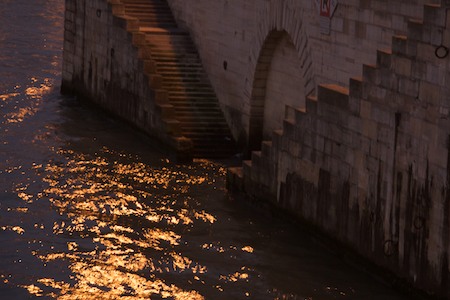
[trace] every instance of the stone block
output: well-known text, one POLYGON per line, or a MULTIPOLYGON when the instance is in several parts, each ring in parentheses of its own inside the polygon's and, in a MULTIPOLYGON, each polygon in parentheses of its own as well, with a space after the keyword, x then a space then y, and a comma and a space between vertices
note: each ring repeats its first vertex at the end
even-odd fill
POLYGON ((285 137, 292 138, 296 135, 295 134, 296 125, 294 120, 286 119, 284 119, 283 122, 283 132, 285 137))
POLYGON ((366 39, 367 27, 366 23, 358 21, 354 21, 354 33, 356 38, 359 39, 366 39))
POLYGON ((111 3, 111 10, 114 15, 119 16, 124 15, 125 13, 125 8, 123 4, 120 2, 116 1, 113 3, 111 3))
POLYGON ((416 79, 422 79, 426 78, 427 70, 427 66, 426 62, 423 61, 418 59, 416 59, 412 61, 411 70, 411 77, 415 78, 416 79))
POLYGON ((424 7, 424 11, 423 18, 425 23, 444 28, 446 24, 447 13, 446 15, 446 10, 441 8, 442 7, 438 4, 425 3, 424 7))
POLYGON ((377 141, 387 145, 388 144, 392 144, 394 143, 395 129, 392 127, 385 125, 380 125, 379 123, 377 133, 377 141))
POLYGON ((381 68, 389 68, 391 67, 392 55, 392 51, 391 49, 387 49, 385 50, 377 50, 377 66, 381 68))
POLYGON ((318 115, 324 120, 331 125, 340 124, 341 124, 345 121, 348 116, 348 112, 338 109, 334 106, 330 105, 326 103, 319 103, 318 110, 318 115))
POLYGON ((392 37, 392 52, 393 54, 402 55, 407 55, 407 41, 408 41, 406 36, 398 35, 396 35, 392 37))
POLYGON ((392 56, 392 67, 394 71, 398 74, 403 76, 410 77, 411 75, 412 65, 412 61, 410 58, 398 56, 394 56, 393 58, 392 56))
POLYGON ((73 78, 73 72, 71 70, 70 65, 66 65, 66 66, 63 70, 62 75, 63 81, 70 82, 72 82, 73 78))
POLYGON ((393 127, 394 125, 394 113, 389 111, 388 111, 383 107, 379 105, 372 105, 370 118, 378 123, 382 125, 385 125, 393 127))
POLYGON ((372 104, 370 101, 362 100, 361 99, 360 105, 360 109, 359 116, 363 119, 370 119, 372 115, 372 104))
POLYGON ((433 64, 429 63, 426 67, 426 80, 431 83, 441 86, 445 86, 446 74, 447 70, 440 64, 433 64))
POLYGON ((315 139, 315 143, 314 148, 319 151, 322 152, 324 151, 325 143, 325 138, 323 136, 319 135, 317 135, 315 139))
POLYGON ((66 12, 75 12, 77 7, 76 4, 76 0, 66 0, 65 3, 65 8, 66 12))
MULTIPOLYGON (((374 41, 378 41, 382 40, 382 27, 378 25, 367 24, 366 27, 366 39, 369 40, 374 41)), ((389 27, 386 28, 390 28, 390 25, 389 27)))
POLYGON ((379 165, 379 161, 377 157, 369 156, 371 155, 366 155, 365 160, 366 167, 369 172, 372 173, 376 174, 378 173, 379 165))
POLYGON ((347 127, 343 127, 342 130, 342 136, 341 143, 347 147, 352 147, 353 135, 353 131, 349 130, 347 127))
POLYGON ((396 91, 398 90, 398 77, 396 73, 392 72, 392 70, 388 69, 382 69, 379 71, 380 75, 381 81, 380 85, 381 87, 389 90, 396 91))
POLYGON ((384 10, 380 10, 378 11, 374 11, 373 18, 373 24, 380 28, 382 27, 385 28, 391 28, 392 26, 392 13, 389 11, 384 10))
POLYGON ((338 143, 342 143, 342 139, 343 135, 342 128, 343 124, 334 124, 330 126, 331 134, 330 132, 329 138, 338 143))
MULTIPOLYGON (((354 116, 349 116, 347 124, 349 130, 356 133, 361 133, 362 131, 362 121, 360 117, 354 116)), ((355 141, 351 142, 354 143, 354 142, 355 141)))
POLYGON ((320 84, 318 87, 318 103, 323 102, 330 105, 344 109, 348 109, 348 97, 349 93, 347 88, 332 84, 320 84))
POLYGON ((155 105, 156 109, 156 112, 164 119, 174 119, 176 118, 175 114, 175 110, 173 106, 174 105, 169 104, 165 103, 167 104, 157 104, 155 105))
POLYGON ((244 160, 242 166, 242 171, 244 179, 249 179, 251 178, 252 162, 251 160, 244 160))
POLYGON ((377 139, 378 125, 375 121, 367 119, 363 119, 362 122, 362 135, 367 138, 371 140, 375 140, 377 139))
POLYGON ((72 66, 70 67, 73 68, 73 64, 75 57, 73 51, 64 51, 63 54, 63 68, 66 63, 72 66))
POLYGON ((64 23, 64 27, 65 31, 69 31, 74 34, 76 33, 76 23, 69 20, 65 20, 64 23))
POLYGON ((437 107, 440 105, 441 101, 442 98, 445 97, 445 93, 442 92, 440 86, 426 81, 422 81, 420 85, 419 92, 419 98, 421 102, 429 104, 432 107, 437 107))
POLYGON ((367 98, 369 101, 376 102, 382 104, 387 104, 388 98, 387 100, 388 93, 389 95, 389 90, 379 85, 373 85, 369 87, 367 91, 367 98))
POLYGON ((352 77, 351 79, 350 77, 349 88, 349 95, 352 97, 357 98, 361 98, 362 96, 362 77, 352 77))
POLYGON ((334 143, 335 142, 328 138, 325 138, 324 141, 324 151, 323 151, 325 155, 330 156, 332 155, 332 147, 334 143))
POLYGON ((132 41, 133 45, 137 46, 138 47, 146 44, 146 35, 144 33, 138 32, 132 32, 132 41))
POLYGON ((432 44, 422 43, 418 43, 417 48, 417 54, 418 58, 428 63, 432 63, 436 65, 437 65, 443 62, 441 60, 435 56, 436 46, 430 45, 432 44))
POLYGON ((405 95, 413 97, 418 97, 419 89, 419 81, 415 79, 413 79, 406 77, 399 77, 399 85, 398 92, 405 95))
POLYGON ((425 37, 426 39, 428 36, 424 30, 424 26, 422 20, 418 19, 409 19, 407 25, 408 23, 407 35, 409 40, 422 41, 426 42, 422 39, 425 37))
POLYGON ((299 142, 293 140, 289 140, 288 145, 288 151, 291 155, 295 157, 299 156, 300 152, 300 149, 303 148, 299 143, 299 142))
POLYGON ((432 27, 431 29, 430 40, 431 44, 437 47, 443 44, 444 29, 439 27, 432 27))
POLYGON ((266 159, 268 159, 270 158, 272 153, 273 153, 272 148, 272 141, 263 141, 261 145, 262 146, 261 149, 262 156, 266 157, 266 159))
POLYGON ((373 84, 378 85, 381 83, 381 79, 379 75, 379 71, 377 67, 374 65, 363 64, 363 80, 366 82, 372 83, 373 84))
POLYGON ((68 51, 70 53, 75 53, 75 44, 71 42, 67 41, 64 41, 64 47, 65 51, 68 51))
POLYGON ((168 134, 173 136, 176 137, 181 137, 181 126, 179 121, 172 119, 165 119, 163 121, 165 125, 166 130, 168 134))
POLYGON ((347 149, 347 147, 342 145, 342 143, 336 142, 335 141, 332 145, 332 154, 331 156, 336 158, 343 162, 344 161, 345 161, 347 149))
POLYGON ((313 96, 308 96, 306 99, 306 113, 313 115, 316 115, 317 113, 317 97, 313 96))
POLYGON ((349 111, 354 115, 359 115, 360 107, 360 98, 356 98, 351 96, 349 98, 349 111))
POLYGON ((392 29, 398 32, 405 32, 406 25, 406 21, 408 17, 406 17, 402 15, 393 14, 392 17, 392 29))
POLYGON ((291 139, 287 138, 284 134, 281 136, 280 143, 280 151, 283 152, 287 152, 289 148, 289 140, 291 139))

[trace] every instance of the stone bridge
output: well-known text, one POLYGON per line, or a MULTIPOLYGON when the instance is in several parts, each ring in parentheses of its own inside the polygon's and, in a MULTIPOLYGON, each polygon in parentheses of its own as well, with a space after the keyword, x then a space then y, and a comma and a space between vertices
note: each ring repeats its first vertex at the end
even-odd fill
POLYGON ((257 0, 66 0, 64 63, 62 90, 88 98, 176 149, 180 156, 223 157, 242 151, 246 159, 242 167, 229 169, 229 187, 287 210, 413 286, 439 298, 450 299, 449 253, 450 249, 450 55, 450 2, 445 0, 347 0, 331 1, 257 0))

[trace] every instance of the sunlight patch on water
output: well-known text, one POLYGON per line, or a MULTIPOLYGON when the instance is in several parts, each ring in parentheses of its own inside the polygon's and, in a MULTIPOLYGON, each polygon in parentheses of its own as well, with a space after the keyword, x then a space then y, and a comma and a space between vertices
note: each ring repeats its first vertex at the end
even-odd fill
POLYGON ((12 98, 16 97, 20 95, 19 93, 10 93, 6 94, 0 95, 0 100, 2 101, 6 101, 12 98))
MULTIPOLYGON (((28 97, 31 101, 28 106, 24 107, 20 107, 20 104, 15 106, 12 112, 5 114, 6 120, 6 124, 17 123, 22 123, 25 119, 34 115, 39 111, 39 107, 42 101, 43 96, 49 93, 52 88, 52 84, 50 78, 45 78, 41 84, 37 86, 31 86, 25 89, 24 96, 28 97)), ((9 94, 1 95, 0 100, 6 101, 14 97, 16 97, 20 94, 14 93, 9 94)), ((34 84, 39 80, 33 77, 30 81, 34 84)))
MULTIPOLYGON (((104 147, 101 152, 94 155, 78 154, 69 150, 62 150, 58 152, 64 162, 51 161, 46 164, 33 165, 34 172, 43 173, 43 180, 47 185, 42 194, 60 214, 67 217, 68 221, 54 221, 52 231, 54 235, 67 238, 66 249, 37 250, 32 254, 45 264, 60 261, 68 262, 73 282, 63 282, 50 278, 43 278, 31 285, 23 286, 32 295, 57 296, 58 299, 115 299, 144 299, 156 294, 163 298, 184 299, 205 299, 198 291, 178 286, 171 276, 176 273, 191 274, 191 278, 208 272, 207 268, 183 253, 181 249, 187 242, 184 237, 184 232, 191 229, 195 224, 212 224, 217 221, 216 217, 204 209, 197 208, 197 204, 189 195, 190 189, 196 186, 207 185, 212 181, 207 174, 188 174, 175 168, 169 168, 164 166, 152 167, 139 161, 135 162, 126 158, 117 160, 121 156, 104 147), (112 154, 117 159, 110 159, 112 154)), ((17 190, 17 195, 26 202, 32 202, 33 198, 24 187, 17 190)), ((244 274, 230 278, 243 278, 244 274)))

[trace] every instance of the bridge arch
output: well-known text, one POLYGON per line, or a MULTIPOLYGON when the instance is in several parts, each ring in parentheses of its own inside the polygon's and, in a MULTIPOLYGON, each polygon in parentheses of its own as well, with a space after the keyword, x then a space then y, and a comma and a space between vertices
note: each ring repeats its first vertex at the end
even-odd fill
POLYGON ((280 128, 284 116, 284 110, 286 105, 299 107, 304 105, 306 95, 314 93, 315 87, 313 65, 307 35, 302 22, 302 12, 292 6, 292 0, 271 0, 267 5, 261 16, 255 43, 250 57, 252 80, 247 82, 247 93, 250 97, 249 104, 248 151, 259 150, 263 139, 268 139, 272 130, 280 128))

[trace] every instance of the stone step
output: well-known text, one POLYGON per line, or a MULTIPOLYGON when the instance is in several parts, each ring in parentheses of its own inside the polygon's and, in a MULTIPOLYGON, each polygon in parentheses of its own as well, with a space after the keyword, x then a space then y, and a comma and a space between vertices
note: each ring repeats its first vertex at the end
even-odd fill
POLYGON ((177 75, 174 75, 170 77, 164 77, 163 80, 163 86, 169 87, 170 86, 176 88, 183 87, 187 85, 191 85, 191 87, 200 88, 204 88, 209 87, 210 89, 211 85, 206 80, 204 77, 194 76, 196 75, 187 76, 185 76, 189 74, 181 74, 177 75))
POLYGON ((197 62, 183 62, 179 63, 175 62, 155 62, 157 66, 157 67, 166 68, 203 68, 202 65, 199 61, 195 61, 197 62))
POLYGON ((318 87, 318 101, 323 103, 327 103, 327 104, 345 109, 348 108, 349 94, 349 89, 335 84, 320 84, 318 87))
POLYGON ((203 79, 202 78, 188 77, 164 77, 163 75, 162 85, 164 88, 174 90, 178 90, 188 88, 195 88, 195 89, 199 88, 201 89, 210 88, 210 84, 203 79))
POLYGON ((146 35, 145 41, 147 45, 153 48, 154 49, 167 49, 174 50, 178 49, 189 50, 193 50, 197 51, 195 46, 192 42, 181 40, 168 39, 166 40, 158 39, 153 35, 146 35))
POLYGON ((199 109, 214 108, 218 107, 217 101, 192 101, 186 100, 174 101, 169 98, 169 102, 175 107, 182 109, 185 108, 189 108, 191 107, 199 109))
POLYGON ((158 38, 172 36, 170 35, 177 36, 187 36, 190 34, 186 31, 178 28, 163 28, 148 26, 140 26, 140 32, 150 35, 151 35, 152 38, 158 38))
POLYGON ((151 21, 139 21, 140 28, 141 27, 157 27, 166 29, 170 29, 175 27, 176 25, 173 24, 173 23, 161 21, 153 20, 151 21))
POLYGON ((186 63, 186 64, 199 62, 199 58, 197 57, 190 57, 186 56, 184 57, 180 56, 178 57, 170 56, 166 56, 158 55, 160 56, 154 55, 156 56, 152 56, 152 57, 156 63, 186 63))
POLYGON ((136 8, 128 6, 124 6, 124 12, 129 15, 143 20, 146 19, 154 19, 152 18, 163 19, 171 20, 175 21, 175 20, 172 15, 168 12, 161 12, 157 10, 151 9, 136 8))
POLYGON ((166 48, 162 48, 149 45, 145 45, 150 49, 153 57, 167 57, 182 58, 186 58, 186 57, 199 60, 199 57, 197 51, 192 49, 187 49, 177 48, 171 49, 170 47, 166 48))
POLYGON ((195 135, 196 133, 205 135, 211 134, 230 135, 227 124, 225 120, 219 121, 221 120, 214 120, 214 122, 194 120, 189 121, 179 121, 180 126, 186 134, 195 135))
POLYGON ((183 101, 171 101, 169 100, 171 104, 175 107, 180 110, 187 109, 192 109, 190 108, 202 110, 203 109, 220 109, 218 105, 214 102, 209 101, 207 102, 203 102, 183 101))
POLYGON ((183 64, 176 63, 172 63, 168 62, 164 63, 159 62, 155 62, 156 68, 159 73, 172 73, 176 72, 183 73, 187 72, 194 73, 203 73, 204 75, 204 70, 202 66, 199 64, 190 64, 192 63, 181 65, 183 64))
POLYGON ((272 148, 273 143, 270 139, 270 141, 263 141, 262 143, 261 152, 263 156, 270 156, 272 148))
POLYGON ((152 55, 155 59, 159 58, 164 59, 173 59, 178 60, 185 59, 193 61, 199 61, 200 59, 197 53, 185 53, 181 51, 180 52, 170 51, 159 51, 150 47, 150 52, 151 50, 152 55))
POLYGON ((221 117, 222 111, 217 107, 206 107, 186 106, 183 107, 175 105, 171 105, 174 106, 174 114, 178 116, 178 115, 182 116, 183 115, 191 115, 200 114, 202 115, 207 114, 209 115, 214 114, 218 116, 220 115, 221 117))
POLYGON ((166 34, 168 35, 149 35, 147 39, 150 42, 169 44, 173 45, 184 44, 194 45, 194 44, 189 35, 181 35, 183 34, 176 35, 172 35, 166 34))
POLYGON ((166 0, 123 0, 125 16, 137 19, 140 35, 135 43, 139 50, 139 57, 146 62, 144 70, 161 89, 164 93, 165 104, 161 106, 161 115, 166 111, 165 117, 173 118, 168 124, 174 134, 182 136, 192 140, 194 147, 194 157, 219 157, 228 156, 234 153, 234 145, 228 125, 224 117, 214 91, 204 70, 197 50, 187 31, 178 28, 169 6, 166 0))
POLYGON ((208 88, 190 88, 189 86, 181 87, 173 86, 168 89, 168 95, 169 99, 176 101, 181 101, 179 100, 185 99, 190 101, 201 102, 205 102, 207 101, 212 102, 216 102, 218 101, 216 97, 214 92, 208 88))
POLYGON ((377 52, 377 64, 376 62, 377 67, 384 68, 390 68, 391 66, 392 49, 378 49, 377 52))
POLYGON ((183 77, 181 78, 195 79, 199 79, 208 80, 207 76, 206 75, 203 71, 202 69, 195 70, 194 73, 191 69, 179 70, 175 70, 159 71, 162 69, 156 69, 160 72, 157 73, 167 78, 178 78, 183 77))
MULTIPOLYGON (((161 88, 168 90, 169 94, 168 93, 169 97, 174 93, 181 92, 189 92, 193 91, 193 92, 207 89, 206 92, 209 88, 209 85, 205 84, 201 85, 200 83, 189 82, 175 83, 168 83, 164 82, 163 84, 162 82, 161 88)), ((211 97, 206 97, 198 96, 196 97, 188 96, 183 97, 186 99, 195 99, 198 101, 202 99, 203 98, 208 98, 209 101, 213 101, 212 99, 216 99, 214 101, 217 101, 217 98, 211 97)), ((213 93, 212 89, 210 93, 213 93)))
POLYGON ((231 141, 231 137, 215 132, 210 132, 203 134, 197 132, 193 133, 187 133, 183 132, 183 136, 184 136, 193 140, 196 145, 198 146, 202 144, 204 145, 208 144, 209 145, 213 143, 216 144, 221 144, 221 146, 224 146, 231 141))
POLYGON ((170 100, 177 101, 188 99, 192 100, 190 101, 204 102, 208 101, 213 102, 217 102, 217 99, 215 93, 210 92, 192 91, 168 91, 168 95, 170 100))
MULTIPOLYGON (((201 123, 203 122, 209 124, 209 123, 213 123, 217 121, 219 121, 224 117, 220 114, 213 115, 209 114, 205 114, 203 115, 197 114, 195 115, 194 114, 190 115, 178 116, 177 121, 178 119, 181 123, 186 122, 191 123, 201 123)), ((176 106, 175 109, 176 111, 176 106)))
POLYGON ((146 35, 145 41, 146 45, 152 49, 157 50, 163 50, 180 51, 178 52, 187 51, 193 51, 197 52, 195 45, 193 43, 189 43, 184 41, 163 41, 156 39, 154 39, 152 35, 146 35))
POLYGON ((207 121, 211 120, 216 121, 220 120, 223 118, 222 113, 221 111, 215 111, 217 112, 206 110, 187 110, 181 111, 176 107, 175 106, 174 113, 176 119, 181 121, 182 122, 186 120, 190 120, 194 119, 194 124, 198 120, 199 122, 203 121, 207 121))

